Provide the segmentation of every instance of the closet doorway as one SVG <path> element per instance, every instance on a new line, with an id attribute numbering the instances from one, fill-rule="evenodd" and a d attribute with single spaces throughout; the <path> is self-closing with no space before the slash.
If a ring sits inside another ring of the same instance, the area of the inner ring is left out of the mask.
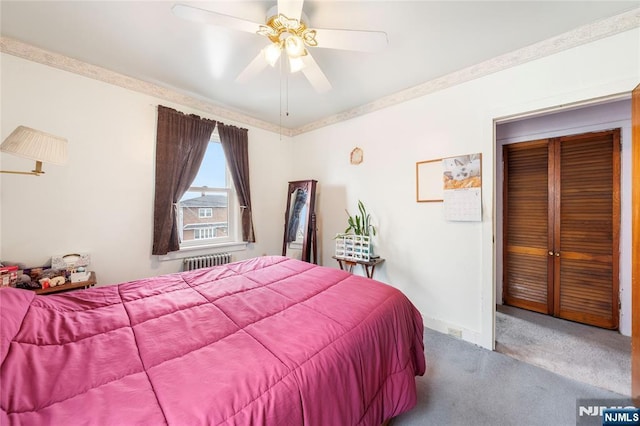
<path id="1" fill-rule="evenodd" d="M 617 329 L 619 325 L 619 258 L 620 236 L 620 129 L 615 129 L 511 144 L 503 146 L 504 176 L 503 197 L 503 299 L 506 304 L 566 319 L 609 329 Z"/>

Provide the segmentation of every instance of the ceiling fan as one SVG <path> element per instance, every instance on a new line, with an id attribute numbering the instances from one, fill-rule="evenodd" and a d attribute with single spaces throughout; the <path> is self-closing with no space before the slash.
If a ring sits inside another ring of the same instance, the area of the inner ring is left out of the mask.
<path id="1" fill-rule="evenodd" d="M 246 81 L 260 72 L 268 65 L 275 66 L 284 51 L 291 72 L 302 72 L 317 92 L 322 93 L 331 89 L 331 85 L 310 52 L 308 48 L 323 48 L 370 52 L 378 51 L 387 45 L 387 36 L 385 32 L 342 29 L 312 29 L 307 27 L 307 20 L 302 10 L 304 0 L 278 0 L 276 5 L 267 12 L 266 24 L 262 24 L 200 8 L 183 4 L 176 4 L 171 8 L 175 15 L 188 20 L 253 33 L 267 38 L 269 42 L 235 80 L 241 82 Z"/>

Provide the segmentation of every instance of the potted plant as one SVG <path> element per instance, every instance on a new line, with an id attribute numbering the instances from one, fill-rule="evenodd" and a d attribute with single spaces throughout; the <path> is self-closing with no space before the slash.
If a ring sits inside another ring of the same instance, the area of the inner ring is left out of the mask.
<path id="1" fill-rule="evenodd" d="M 348 218 L 348 226 L 343 233 L 347 234 L 351 232 L 356 235 L 368 236 L 372 235 L 376 236 L 376 228 L 371 223 L 371 218 L 370 214 L 366 210 L 364 204 L 359 199 L 358 204 L 359 215 L 351 216 L 347 209 L 346 211 Z"/>
<path id="2" fill-rule="evenodd" d="M 367 211 L 362 201 L 358 201 L 358 210 L 359 214 L 352 215 L 346 210 L 348 218 L 348 225 L 343 234 L 336 235 L 336 257 L 348 258 L 367 261 L 374 257 L 370 237 L 377 234 L 375 226 L 371 224 L 371 216 Z"/>

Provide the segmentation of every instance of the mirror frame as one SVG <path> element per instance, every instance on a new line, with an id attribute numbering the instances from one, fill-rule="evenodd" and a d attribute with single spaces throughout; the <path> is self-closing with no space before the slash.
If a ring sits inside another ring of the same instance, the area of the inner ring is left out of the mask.
<path id="1" fill-rule="evenodd" d="M 313 257 L 313 263 L 317 264 L 316 220 L 315 211 L 316 186 L 317 180 L 303 180 L 299 181 L 289 181 L 286 209 L 284 217 L 284 226 L 282 256 L 286 256 L 287 248 L 287 230 L 288 230 L 291 205 L 292 198 L 298 189 L 306 191 L 308 195 L 305 202 L 306 210 L 304 239 L 303 239 L 301 260 L 311 263 Z"/>

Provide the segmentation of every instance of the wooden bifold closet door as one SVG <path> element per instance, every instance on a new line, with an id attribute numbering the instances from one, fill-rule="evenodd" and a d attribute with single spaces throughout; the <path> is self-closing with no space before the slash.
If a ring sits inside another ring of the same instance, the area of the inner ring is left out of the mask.
<path id="1" fill-rule="evenodd" d="M 506 304 L 596 326 L 614 329 L 618 328 L 618 285 L 620 206 L 620 131 L 616 130 L 561 137 L 507 145 L 503 148 L 505 170 L 504 193 L 504 220 L 503 299 Z"/>

